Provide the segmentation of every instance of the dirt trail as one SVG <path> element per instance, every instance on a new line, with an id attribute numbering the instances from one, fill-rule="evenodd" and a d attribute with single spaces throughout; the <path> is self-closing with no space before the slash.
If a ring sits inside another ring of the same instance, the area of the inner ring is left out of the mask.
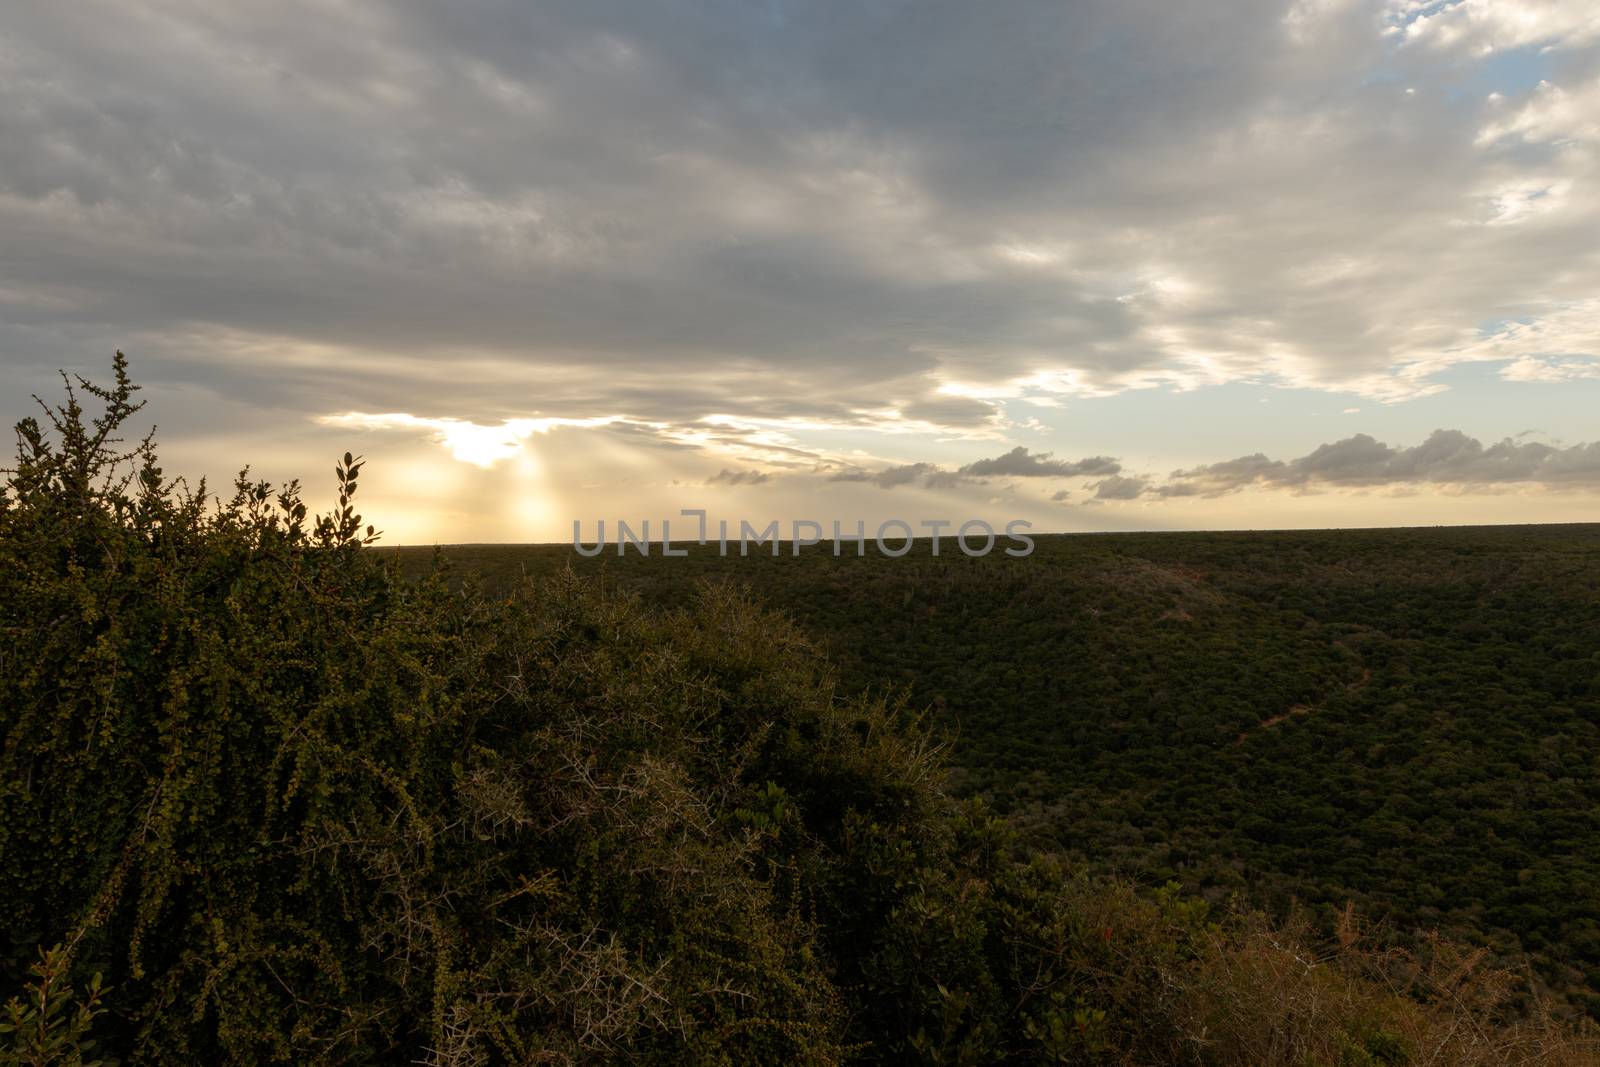
<path id="1" fill-rule="evenodd" d="M 1314 705 L 1298 704 L 1292 706 L 1284 712 L 1263 719 L 1253 727 L 1239 733 L 1234 745 L 1242 745 L 1252 734 L 1278 726 L 1295 716 L 1308 715 L 1322 706 L 1320 702 Z M 1346 684 L 1345 693 L 1354 693 L 1367 685 L 1371 681 L 1372 673 L 1371 668 L 1363 667 L 1358 678 Z"/>

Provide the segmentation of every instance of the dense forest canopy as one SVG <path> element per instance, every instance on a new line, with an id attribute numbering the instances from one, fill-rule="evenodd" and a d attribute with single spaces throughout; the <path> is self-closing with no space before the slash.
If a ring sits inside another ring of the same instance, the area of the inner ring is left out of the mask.
<path id="1" fill-rule="evenodd" d="M 1409 929 L 1432 918 L 1537 949 L 1570 993 L 1593 955 L 1582 892 L 1593 883 L 1594 662 L 1583 630 L 1547 635 L 1545 621 L 1595 597 L 1593 542 L 1528 538 L 1515 566 L 1467 536 L 1460 560 L 1418 548 L 1403 582 L 1406 536 L 1365 535 L 1334 556 L 1324 540 L 1066 541 L 1003 570 L 901 559 L 849 571 L 802 556 L 747 571 L 749 592 L 692 566 L 587 577 L 538 552 L 551 574 L 508 576 L 519 555 L 422 562 L 368 547 L 377 533 L 354 510 L 362 459 L 343 456 L 335 511 L 310 517 L 295 484 L 277 489 L 243 475 L 221 499 L 164 474 L 152 443 L 117 440 L 139 407 L 120 356 L 112 387 L 80 382 L 41 422 L 23 420 L 0 502 L 0 894 L 6 905 L 0 1063 L 810 1063 L 1593 1064 L 1593 1030 L 1471 948 Z M 1333 903 L 1356 893 L 1388 907 L 1409 941 L 1385 941 L 1348 908 L 1320 932 L 1317 915 L 1185 892 L 1261 886 Z M 1093 874 L 1098 865 L 1175 883 L 1150 891 Z M 1461 617 L 1473 596 L 1499 598 L 1482 631 Z M 1521 897 L 1489 893 L 1513 863 Z M 1399 888 L 1425 879 L 1438 893 L 1412 903 Z M 1348 584 L 1307 581 L 1332 567 L 1358 576 Z M 949 777 L 943 738 L 952 724 L 959 771 Z M 1435 765 L 1423 753 L 1447 741 L 1455 757 Z"/>
<path id="2" fill-rule="evenodd" d="M 492 586 L 517 573 L 552 573 L 570 566 L 665 605 L 705 578 L 739 579 L 824 644 L 850 691 L 904 689 L 952 739 L 956 791 L 990 798 L 1034 846 L 1152 886 L 1174 880 L 1218 903 L 1234 893 L 1277 911 L 1298 899 L 1331 917 L 1349 901 L 1402 935 L 1433 928 L 1489 947 L 1508 963 L 1530 955 L 1542 980 L 1591 1013 L 1600 1013 L 1600 525 L 1573 526 L 1040 536 L 1030 558 L 930 556 L 924 541 L 905 559 L 835 557 L 827 546 L 781 557 L 728 558 L 690 547 L 691 557 L 576 560 L 566 547 L 468 546 L 451 554 Z"/>

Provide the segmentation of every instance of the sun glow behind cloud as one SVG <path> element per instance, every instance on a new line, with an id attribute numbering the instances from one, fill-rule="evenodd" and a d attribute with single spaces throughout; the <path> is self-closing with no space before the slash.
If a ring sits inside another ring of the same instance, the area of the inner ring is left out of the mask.
<path id="1" fill-rule="evenodd" d="M 488 469 L 505 460 L 526 455 L 523 446 L 534 434 L 545 434 L 557 426 L 580 427 L 604 426 L 620 420 L 605 417 L 584 419 L 547 418 L 523 418 L 506 420 L 496 425 L 482 425 L 458 418 L 427 418 L 404 413 L 370 414 L 355 412 L 319 416 L 317 421 L 324 425 L 364 430 L 384 430 L 401 429 L 425 432 L 433 441 L 447 449 L 457 461 Z"/>

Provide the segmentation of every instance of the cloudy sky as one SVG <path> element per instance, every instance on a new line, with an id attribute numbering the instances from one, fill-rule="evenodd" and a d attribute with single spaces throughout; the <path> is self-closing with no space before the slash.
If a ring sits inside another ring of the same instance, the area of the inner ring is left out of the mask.
<path id="1" fill-rule="evenodd" d="M 1268 527 L 1600 520 L 1600 8 L 1593 0 L 901 2 L 533 2 L 0 0 L 0 414 L 14 421 L 60 369 L 102 375 L 116 347 L 130 354 L 171 469 L 227 480 L 240 466 L 316 484 L 345 448 L 369 456 L 361 494 L 391 542 L 565 540 L 575 519 L 660 517 L 694 506 L 736 519 L 1029 518 L 1037 529 Z"/>

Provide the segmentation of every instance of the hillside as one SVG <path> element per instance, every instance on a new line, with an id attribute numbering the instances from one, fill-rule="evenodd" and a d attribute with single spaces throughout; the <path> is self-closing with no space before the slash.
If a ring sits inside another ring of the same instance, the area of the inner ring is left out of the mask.
<path id="1" fill-rule="evenodd" d="M 791 617 L 825 647 L 851 689 L 905 686 L 952 737 L 956 791 L 987 794 L 1037 845 L 1153 885 L 1173 878 L 1217 901 L 1234 893 L 1277 910 L 1295 898 L 1331 913 L 1349 901 L 1402 937 L 1427 928 L 1488 945 L 1507 962 L 1528 953 L 1545 983 L 1600 1014 L 1600 525 L 1290 532 L 1041 536 L 1031 558 L 928 556 L 925 541 L 904 559 L 833 557 L 825 544 L 796 558 L 730 557 L 692 548 L 689 559 L 580 558 L 567 546 L 455 546 L 451 564 L 494 588 L 522 572 L 539 575 L 570 566 L 663 605 L 682 601 L 702 578 L 731 577 Z M 422 568 L 431 550 L 399 549 L 405 567 Z"/>

